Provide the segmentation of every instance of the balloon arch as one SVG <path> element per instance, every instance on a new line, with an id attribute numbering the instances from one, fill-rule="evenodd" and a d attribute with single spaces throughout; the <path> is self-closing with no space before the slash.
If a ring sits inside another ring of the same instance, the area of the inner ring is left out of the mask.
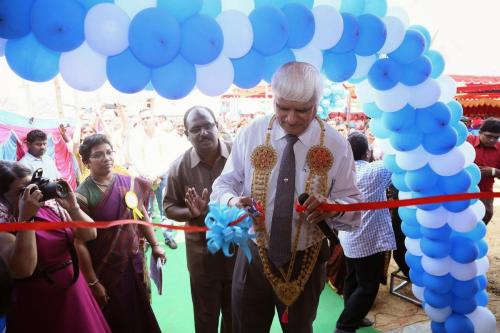
<path id="1" fill-rule="evenodd" d="M 371 130 L 382 144 L 385 166 L 393 172 L 392 179 L 402 198 L 408 198 L 479 191 L 480 171 L 474 163 L 474 149 L 466 140 L 467 130 L 460 120 L 463 107 L 453 99 L 456 92 L 454 81 L 443 73 L 444 60 L 440 53 L 429 48 L 431 43 L 430 33 L 422 26 L 408 26 L 406 13 L 398 8 L 388 8 L 385 0 L 331 0 L 332 4 L 313 4 L 314 0 L 255 0 L 248 15 L 238 9 L 239 4 L 250 1 L 226 1 L 228 8 L 223 8 L 220 0 L 18 0 L 0 2 L 0 56 L 4 53 L 9 67 L 22 78 L 38 82 L 50 80 L 59 73 L 67 84 L 77 90 L 94 91 L 107 81 L 120 92 L 134 93 L 152 86 L 160 96 L 170 99 L 184 98 L 195 87 L 208 96 L 222 95 L 232 84 L 242 88 L 251 88 L 263 80 L 269 82 L 275 70 L 284 63 L 295 60 L 308 62 L 320 69 L 330 81 L 355 83 L 364 111 L 371 119 Z M 474 332 L 490 333 L 495 330 L 495 317 L 486 307 L 488 301 L 486 272 L 489 265 L 485 240 L 484 207 L 479 200 L 417 206 L 399 209 L 406 240 L 407 255 L 414 295 L 423 302 L 425 311 L 431 319 L 432 332 Z"/>

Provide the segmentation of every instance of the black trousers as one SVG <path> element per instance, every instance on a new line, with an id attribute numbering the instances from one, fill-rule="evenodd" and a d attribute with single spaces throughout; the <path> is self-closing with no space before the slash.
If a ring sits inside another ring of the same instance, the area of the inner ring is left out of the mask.
<path id="1" fill-rule="evenodd" d="M 351 258 L 345 257 L 346 263 L 346 275 L 344 287 L 344 309 L 339 318 L 336 327 L 341 330 L 348 332 L 354 332 L 358 329 L 361 322 L 368 313 L 374 302 L 378 292 L 380 282 L 380 278 L 384 265 L 384 253 L 382 252 L 367 257 L 359 258 Z"/>
<path id="2" fill-rule="evenodd" d="M 252 255 L 252 260 L 250 264 L 240 249 L 238 253 L 233 276 L 232 293 L 233 317 L 233 333 L 269 333 L 276 309 L 280 317 L 286 308 L 276 296 L 271 285 L 264 274 L 262 263 L 258 254 L 256 245 L 250 240 L 249 245 Z M 293 305 L 288 308 L 288 324 L 281 323 L 283 333 L 312 333 L 312 324 L 315 319 L 320 296 L 326 281 L 326 261 L 329 255 L 329 249 L 325 239 L 315 266 L 308 281 L 305 285 L 302 293 Z M 303 255 L 303 251 L 298 251 L 292 279 L 299 272 L 298 268 L 301 263 Z"/>

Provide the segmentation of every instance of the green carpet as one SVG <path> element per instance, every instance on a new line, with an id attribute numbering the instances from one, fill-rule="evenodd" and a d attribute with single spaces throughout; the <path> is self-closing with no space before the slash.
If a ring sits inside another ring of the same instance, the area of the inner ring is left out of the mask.
<path id="1" fill-rule="evenodd" d="M 163 294 L 159 297 L 155 285 L 152 286 L 153 292 L 153 308 L 163 333 L 194 333 L 194 325 L 188 273 L 186 264 L 185 253 L 185 244 L 180 240 L 178 249 L 174 250 L 167 248 L 167 253 L 168 259 L 163 271 L 164 282 Z M 343 302 L 341 297 L 334 293 L 330 287 L 326 286 L 322 294 L 316 319 L 314 323 L 314 332 L 319 333 L 332 333 L 334 329 L 336 320 L 343 308 Z M 271 333 L 277 333 L 281 332 L 280 326 L 278 320 L 278 316 L 276 316 L 272 326 Z M 357 331 L 359 333 L 375 333 L 379 331 L 372 328 L 364 328 Z M 158 239 L 163 240 L 162 236 L 158 235 Z M 180 239 L 183 235 L 177 235 Z"/>

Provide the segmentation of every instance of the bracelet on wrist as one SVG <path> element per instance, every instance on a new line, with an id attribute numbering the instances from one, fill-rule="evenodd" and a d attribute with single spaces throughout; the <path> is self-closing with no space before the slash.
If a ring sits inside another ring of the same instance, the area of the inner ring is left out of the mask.
<path id="1" fill-rule="evenodd" d="M 99 279 L 96 279 L 95 281 L 88 283 L 88 286 L 91 288 L 95 286 L 99 283 Z"/>

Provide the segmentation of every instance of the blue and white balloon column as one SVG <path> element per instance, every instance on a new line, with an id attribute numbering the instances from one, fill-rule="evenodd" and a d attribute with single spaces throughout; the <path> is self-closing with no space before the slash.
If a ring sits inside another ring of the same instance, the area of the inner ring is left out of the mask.
<path id="1" fill-rule="evenodd" d="M 5 54 L 9 66 L 23 79 L 40 82 L 49 80 L 59 73 L 69 86 L 79 90 L 90 91 L 100 88 L 107 81 L 120 92 L 134 93 L 151 86 L 164 98 L 177 99 L 187 96 L 195 87 L 206 95 L 217 96 L 234 84 L 242 88 L 251 88 L 263 80 L 269 81 L 277 68 L 288 61 L 304 61 L 315 65 L 333 82 L 349 81 L 355 84 L 365 112 L 371 119 L 371 131 L 381 141 L 385 164 L 393 173 L 393 182 L 404 198 L 478 191 L 480 172 L 474 164 L 474 148 L 465 141 L 467 132 L 460 120 L 462 108 L 453 98 L 456 92 L 454 81 L 443 73 L 444 61 L 439 52 L 431 49 L 430 33 L 422 26 L 408 26 L 406 14 L 400 9 L 387 7 L 386 0 L 363 0 L 323 1 L 315 5 L 313 0 L 156 0 L 18 0 L 0 2 L 0 55 Z M 479 200 L 400 208 L 408 251 L 407 260 L 410 267 L 414 294 L 424 302 L 424 309 L 431 319 L 433 332 L 463 332 L 492 333 L 495 328 L 495 318 L 487 308 L 486 279 L 485 274 L 488 268 L 487 245 L 485 241 L 484 207 Z"/>

